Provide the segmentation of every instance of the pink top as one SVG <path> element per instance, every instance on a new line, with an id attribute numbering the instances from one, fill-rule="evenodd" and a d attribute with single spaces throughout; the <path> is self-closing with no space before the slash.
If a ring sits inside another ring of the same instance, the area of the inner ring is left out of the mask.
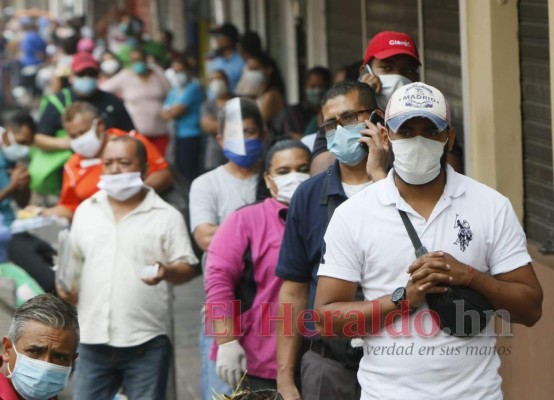
<path id="1" fill-rule="evenodd" d="M 276 317 L 278 310 L 278 296 L 282 281 L 274 275 L 284 230 L 284 222 L 287 206 L 271 198 L 258 203 L 244 207 L 232 213 L 218 229 L 209 246 L 206 270 L 207 322 L 211 327 L 210 314 L 215 318 L 232 315 L 233 306 L 231 301 L 241 298 L 240 330 L 237 337 L 246 353 L 248 374 L 267 379 L 276 379 L 277 373 L 275 323 L 263 318 L 262 303 L 268 303 L 270 308 L 265 311 L 265 317 Z M 218 350 L 215 343 L 210 358 L 215 359 Z"/>
<path id="2" fill-rule="evenodd" d="M 161 112 L 164 100 L 172 87 L 160 70 L 153 68 L 147 79 L 142 79 L 135 73 L 128 69 L 124 69 L 100 85 L 101 89 L 109 92 L 116 93 L 122 98 L 135 126 L 136 130 L 149 137 L 161 136 L 167 133 L 167 126 L 165 121 L 161 117 Z"/>

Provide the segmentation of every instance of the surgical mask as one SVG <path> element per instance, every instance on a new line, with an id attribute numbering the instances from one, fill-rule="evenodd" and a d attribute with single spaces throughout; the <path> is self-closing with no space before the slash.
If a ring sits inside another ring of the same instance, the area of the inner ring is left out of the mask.
<path id="1" fill-rule="evenodd" d="M 70 140 L 70 147 L 74 152 L 79 154 L 85 158 L 92 158 L 98 155 L 103 142 L 102 138 L 99 138 L 96 133 L 97 121 L 96 118 L 92 124 L 90 129 L 88 131 L 77 138 Z"/>
<path id="2" fill-rule="evenodd" d="M 351 166 L 359 164 L 369 154 L 362 147 L 358 141 L 361 137 L 360 131 L 365 128 L 365 123 L 360 123 L 355 125 L 351 125 L 344 127 L 338 124 L 336 131 L 327 137 L 327 148 L 335 157 L 341 163 Z"/>
<path id="3" fill-rule="evenodd" d="M 101 71 L 106 75 L 111 76 L 115 74 L 120 69 L 120 65 L 118 61 L 114 59 L 107 59 L 102 62 L 100 66 Z"/>
<path id="4" fill-rule="evenodd" d="M 182 72 L 180 73 L 176 73 L 174 76 L 175 82 L 177 85 L 177 86 L 181 87 L 185 86 L 188 80 L 188 77 L 186 73 Z"/>
<path id="5" fill-rule="evenodd" d="M 274 177 L 270 176 L 270 177 L 275 183 L 277 187 L 277 193 L 276 197 L 277 201 L 288 204 L 290 201 L 294 193 L 300 184 L 310 178 L 309 174 L 294 172 L 284 175 L 279 175 Z"/>
<path id="6" fill-rule="evenodd" d="M 228 90 L 226 82 L 221 79 L 213 79 L 209 84 L 208 89 L 214 97 L 219 97 L 227 94 Z"/>
<path id="7" fill-rule="evenodd" d="M 125 201 L 137 194 L 144 186 L 144 183 L 141 177 L 141 172 L 128 172 L 112 175 L 100 175 L 100 181 L 97 186 L 100 189 L 106 191 L 109 196 L 119 201 Z"/>
<path id="8" fill-rule="evenodd" d="M 24 158 L 28 156 L 30 150 L 30 146 L 21 145 L 17 143 L 11 131 L 4 132 L 7 136 L 10 144 L 8 146 L 2 145 L 2 151 L 7 160 L 15 162 Z"/>
<path id="9" fill-rule="evenodd" d="M 305 92 L 305 96 L 307 103 L 311 106 L 315 107 L 320 106 L 321 100 L 325 91 L 325 89 L 320 87 L 317 87 L 313 88 L 306 88 Z"/>
<path id="10" fill-rule="evenodd" d="M 146 63 L 147 62 L 140 61 L 136 61 L 138 62 L 133 62 L 131 65 L 132 70 L 137 74 L 141 75 L 145 73 L 146 73 L 148 67 Z"/>
<path id="11" fill-rule="evenodd" d="M 71 367 L 62 366 L 31 358 L 17 352 L 15 345 L 13 348 L 17 356 L 16 362 L 13 372 L 8 368 L 9 375 L 7 376 L 11 381 L 17 393 L 27 400 L 45 400 L 55 396 L 63 390 L 67 385 L 71 370 Z"/>
<path id="12" fill-rule="evenodd" d="M 444 153 L 444 148 L 448 140 L 444 142 L 437 141 L 425 138 L 421 136 L 413 137 L 415 138 L 391 140 L 394 159 L 393 165 L 395 172 L 405 182 L 412 185 L 423 185 L 433 180 L 439 175 L 441 167 L 440 160 Z"/>
<path id="13" fill-rule="evenodd" d="M 385 110 L 387 106 L 389 100 L 393 93 L 399 88 L 405 85 L 412 83 L 411 80 L 402 75 L 392 74 L 388 74 L 384 75 L 378 75 L 382 85 L 380 93 L 376 93 L 376 98 L 378 106 L 381 110 Z"/>
<path id="14" fill-rule="evenodd" d="M 248 168 L 252 166 L 255 162 L 259 160 L 263 150 L 263 142 L 259 139 L 247 139 L 243 141 L 246 153 L 245 155 L 241 155 L 224 148 L 224 154 L 226 158 L 243 168 Z"/>
<path id="15" fill-rule="evenodd" d="M 73 89 L 79 94 L 84 96 L 88 96 L 95 92 L 97 88 L 97 79 L 92 77 L 74 77 L 73 85 Z"/>

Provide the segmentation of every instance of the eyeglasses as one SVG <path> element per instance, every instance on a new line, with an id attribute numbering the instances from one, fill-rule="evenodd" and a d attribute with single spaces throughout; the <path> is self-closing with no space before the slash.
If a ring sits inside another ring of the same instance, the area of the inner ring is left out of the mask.
<path id="1" fill-rule="evenodd" d="M 448 127 L 443 130 L 436 129 L 438 128 L 422 129 L 400 128 L 397 132 L 393 132 L 389 127 L 389 136 L 392 140 L 407 139 L 413 138 L 417 136 L 421 136 L 428 139 L 435 140 L 442 140 L 445 136 L 444 134 L 448 131 Z"/>
<path id="2" fill-rule="evenodd" d="M 356 125 L 359 121 L 359 116 L 363 114 L 367 114 L 372 112 L 374 110 L 367 109 L 356 111 L 348 111 L 343 113 L 336 119 L 332 119 L 328 120 L 318 127 L 318 132 L 323 135 L 328 136 L 334 133 L 337 127 L 337 123 L 343 126 Z"/>

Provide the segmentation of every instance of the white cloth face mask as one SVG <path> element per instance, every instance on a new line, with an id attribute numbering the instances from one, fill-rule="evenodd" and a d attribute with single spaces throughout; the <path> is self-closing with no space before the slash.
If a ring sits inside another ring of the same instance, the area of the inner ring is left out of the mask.
<path id="1" fill-rule="evenodd" d="M 306 180 L 310 178 L 310 174 L 293 172 L 288 174 L 271 177 L 275 183 L 277 187 L 277 195 L 276 197 L 277 201 L 282 202 L 288 204 L 299 185 Z"/>
<path id="2" fill-rule="evenodd" d="M 412 82 L 411 80 L 402 75 L 392 74 L 388 74 L 384 75 L 378 75 L 382 85 L 380 93 L 376 93 L 376 98 L 378 105 L 381 110 L 385 110 L 389 100 L 394 92 L 399 88 Z"/>
<path id="3" fill-rule="evenodd" d="M 91 128 L 87 132 L 75 139 L 70 139 L 70 147 L 74 152 L 79 154 L 85 158 L 92 158 L 97 156 L 99 152 L 103 142 L 103 138 L 96 135 L 97 119 L 92 122 Z"/>
<path id="4" fill-rule="evenodd" d="M 119 201 L 125 201 L 137 194 L 144 186 L 144 184 L 140 172 L 129 172 L 110 175 L 101 175 L 100 180 L 98 184 L 98 188 L 105 191 L 109 196 Z"/>
<path id="5" fill-rule="evenodd" d="M 413 138 L 405 139 L 390 140 L 394 157 L 394 169 L 401 179 L 407 183 L 413 185 L 423 185 L 433 180 L 439 175 L 441 167 L 440 160 L 444 152 L 444 147 L 448 141 L 442 142 L 425 138 L 421 136 L 417 136 Z"/>

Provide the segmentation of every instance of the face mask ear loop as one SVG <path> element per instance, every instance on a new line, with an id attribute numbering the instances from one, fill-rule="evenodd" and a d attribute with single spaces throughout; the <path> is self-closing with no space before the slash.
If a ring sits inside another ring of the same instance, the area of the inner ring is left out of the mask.
<path id="1" fill-rule="evenodd" d="M 6 377 L 10 379 L 13 374 L 9 366 L 9 363 L 6 364 L 9 375 Z M 13 347 L 14 352 L 19 356 L 19 354 L 16 349 L 15 345 L 13 343 L 12 349 Z M 17 360 L 16 358 L 16 362 L 17 364 Z M 14 369 L 15 371 L 15 366 Z"/>

